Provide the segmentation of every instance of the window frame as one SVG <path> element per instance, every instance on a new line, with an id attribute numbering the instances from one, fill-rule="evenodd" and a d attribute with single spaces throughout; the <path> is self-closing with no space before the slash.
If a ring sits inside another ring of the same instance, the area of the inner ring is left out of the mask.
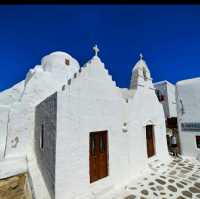
<path id="1" fill-rule="evenodd" d="M 69 66 L 70 64 L 70 60 L 66 58 L 65 59 L 65 65 Z"/>

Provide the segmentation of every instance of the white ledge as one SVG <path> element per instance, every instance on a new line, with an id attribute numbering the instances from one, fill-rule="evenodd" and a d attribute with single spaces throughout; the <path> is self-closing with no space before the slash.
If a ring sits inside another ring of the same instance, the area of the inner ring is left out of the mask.
<path id="1" fill-rule="evenodd" d="M 23 173 L 27 171 L 27 162 L 25 157 L 17 157 L 19 158 L 14 157 L 16 158 L 12 158 L 1 160 L 0 163 L 0 179 L 1 179 L 17 175 Z"/>

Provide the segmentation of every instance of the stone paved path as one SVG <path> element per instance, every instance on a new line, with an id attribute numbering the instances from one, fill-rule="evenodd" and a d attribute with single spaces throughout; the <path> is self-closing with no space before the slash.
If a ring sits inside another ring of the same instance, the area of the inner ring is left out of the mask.
<path id="1" fill-rule="evenodd" d="M 153 161 L 149 166 L 152 172 L 148 175 L 144 177 L 139 178 L 129 184 L 123 189 L 118 192 L 111 194 L 107 197 L 104 197 L 104 199 L 164 199 L 200 199 L 200 162 L 193 160 L 188 159 L 174 158 L 170 163 L 166 165 L 167 164 L 162 163 L 158 160 Z"/>

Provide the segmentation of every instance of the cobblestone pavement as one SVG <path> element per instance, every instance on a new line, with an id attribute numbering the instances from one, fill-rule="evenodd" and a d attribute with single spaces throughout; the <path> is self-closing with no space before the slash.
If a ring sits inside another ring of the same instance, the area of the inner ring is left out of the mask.
<path id="1" fill-rule="evenodd" d="M 149 175 L 141 177 L 134 181 L 129 184 L 123 189 L 118 192 L 119 193 L 112 194 L 104 199 L 164 199 L 200 199 L 200 162 L 193 160 L 187 159 L 175 158 L 168 164 L 162 163 L 158 160 L 153 161 L 149 166 L 152 172 Z"/>

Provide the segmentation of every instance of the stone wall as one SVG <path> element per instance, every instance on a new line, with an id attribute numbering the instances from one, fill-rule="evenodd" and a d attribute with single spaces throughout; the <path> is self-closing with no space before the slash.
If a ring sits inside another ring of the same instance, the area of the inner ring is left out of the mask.
<path id="1" fill-rule="evenodd" d="M 32 199 L 31 193 L 29 189 L 28 179 L 26 174 L 21 174 L 19 175 L 3 179 L 0 180 L 0 198 L 3 199 Z"/>

